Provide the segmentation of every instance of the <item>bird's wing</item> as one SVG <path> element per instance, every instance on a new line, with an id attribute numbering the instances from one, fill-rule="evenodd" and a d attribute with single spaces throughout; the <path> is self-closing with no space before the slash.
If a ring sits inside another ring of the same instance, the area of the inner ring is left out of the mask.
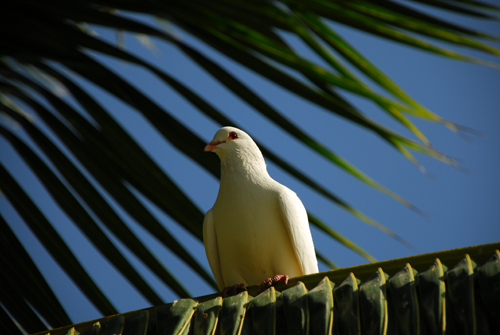
<path id="1" fill-rule="evenodd" d="M 279 198 L 279 202 L 283 221 L 287 230 L 291 243 L 301 269 L 304 275 L 318 272 L 318 263 L 316 258 L 314 246 L 309 226 L 307 213 L 301 201 L 295 193 L 284 186 L 284 190 L 280 192 Z"/>
<path id="2" fill-rule="evenodd" d="M 205 248 L 207 258 L 213 274 L 218 285 L 221 291 L 225 286 L 222 277 L 222 273 L 220 265 L 220 261 L 216 235 L 215 228 L 213 220 L 212 210 L 209 210 L 206 214 L 204 219 L 203 226 L 203 237 Z"/>

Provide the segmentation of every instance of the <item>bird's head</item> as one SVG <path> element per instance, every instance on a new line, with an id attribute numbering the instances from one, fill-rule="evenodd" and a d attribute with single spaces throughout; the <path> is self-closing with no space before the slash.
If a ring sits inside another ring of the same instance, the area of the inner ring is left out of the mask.
<path id="1" fill-rule="evenodd" d="M 255 164 L 261 163 L 265 165 L 262 154 L 253 140 L 246 132 L 234 127 L 227 126 L 218 130 L 210 143 L 205 146 L 204 151 L 214 152 L 219 156 L 223 164 L 227 161 L 235 162 L 239 161 L 246 165 L 246 163 Z"/>
<path id="2" fill-rule="evenodd" d="M 250 136 L 246 133 L 238 128 L 232 127 L 227 126 L 222 128 L 217 131 L 212 140 L 212 141 L 205 146 L 204 151 L 210 151 L 215 153 L 219 155 L 219 156 L 227 154 L 238 151 L 243 147 L 251 146 L 255 144 Z"/>

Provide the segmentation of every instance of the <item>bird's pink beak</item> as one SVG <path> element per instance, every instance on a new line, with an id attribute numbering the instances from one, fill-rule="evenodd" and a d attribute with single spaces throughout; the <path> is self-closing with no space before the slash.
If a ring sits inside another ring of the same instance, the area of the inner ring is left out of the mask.
<path id="1" fill-rule="evenodd" d="M 213 140 L 205 146 L 204 150 L 205 152 L 214 150 L 219 144 L 224 143 L 224 141 L 217 140 Z"/>

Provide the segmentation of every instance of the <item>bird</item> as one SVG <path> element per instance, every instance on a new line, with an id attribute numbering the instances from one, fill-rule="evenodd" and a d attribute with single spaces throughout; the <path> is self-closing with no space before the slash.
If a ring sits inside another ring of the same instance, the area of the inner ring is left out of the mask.
<path id="1" fill-rule="evenodd" d="M 219 129 L 209 143 L 205 147 L 203 151 L 217 153 L 221 163 L 221 174 L 218 194 L 213 206 L 205 215 L 203 225 L 203 237 L 207 259 L 218 286 L 224 296 L 228 294 L 233 295 L 253 285 L 260 285 L 260 292 L 280 281 L 288 282 L 288 278 L 310 274 L 318 272 L 318 264 L 306 210 L 296 193 L 273 179 L 269 174 L 263 155 L 254 140 L 244 131 L 234 127 L 227 126 Z"/>

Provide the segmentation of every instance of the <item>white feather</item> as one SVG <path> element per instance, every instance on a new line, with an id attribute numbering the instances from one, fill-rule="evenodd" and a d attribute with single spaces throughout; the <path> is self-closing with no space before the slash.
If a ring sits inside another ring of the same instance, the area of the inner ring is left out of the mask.
<path id="1" fill-rule="evenodd" d="M 306 211 L 301 201 L 294 192 L 272 179 L 268 174 L 263 156 L 257 146 L 248 134 L 236 128 L 223 126 L 216 134 L 205 150 L 215 152 L 221 158 L 221 179 L 219 191 L 215 204 L 206 214 L 204 222 L 204 240 L 207 257 L 214 276 L 220 289 L 236 284 L 255 285 L 278 274 L 294 277 L 319 272 Z M 233 131 L 239 137 L 233 140 L 229 137 Z"/>

